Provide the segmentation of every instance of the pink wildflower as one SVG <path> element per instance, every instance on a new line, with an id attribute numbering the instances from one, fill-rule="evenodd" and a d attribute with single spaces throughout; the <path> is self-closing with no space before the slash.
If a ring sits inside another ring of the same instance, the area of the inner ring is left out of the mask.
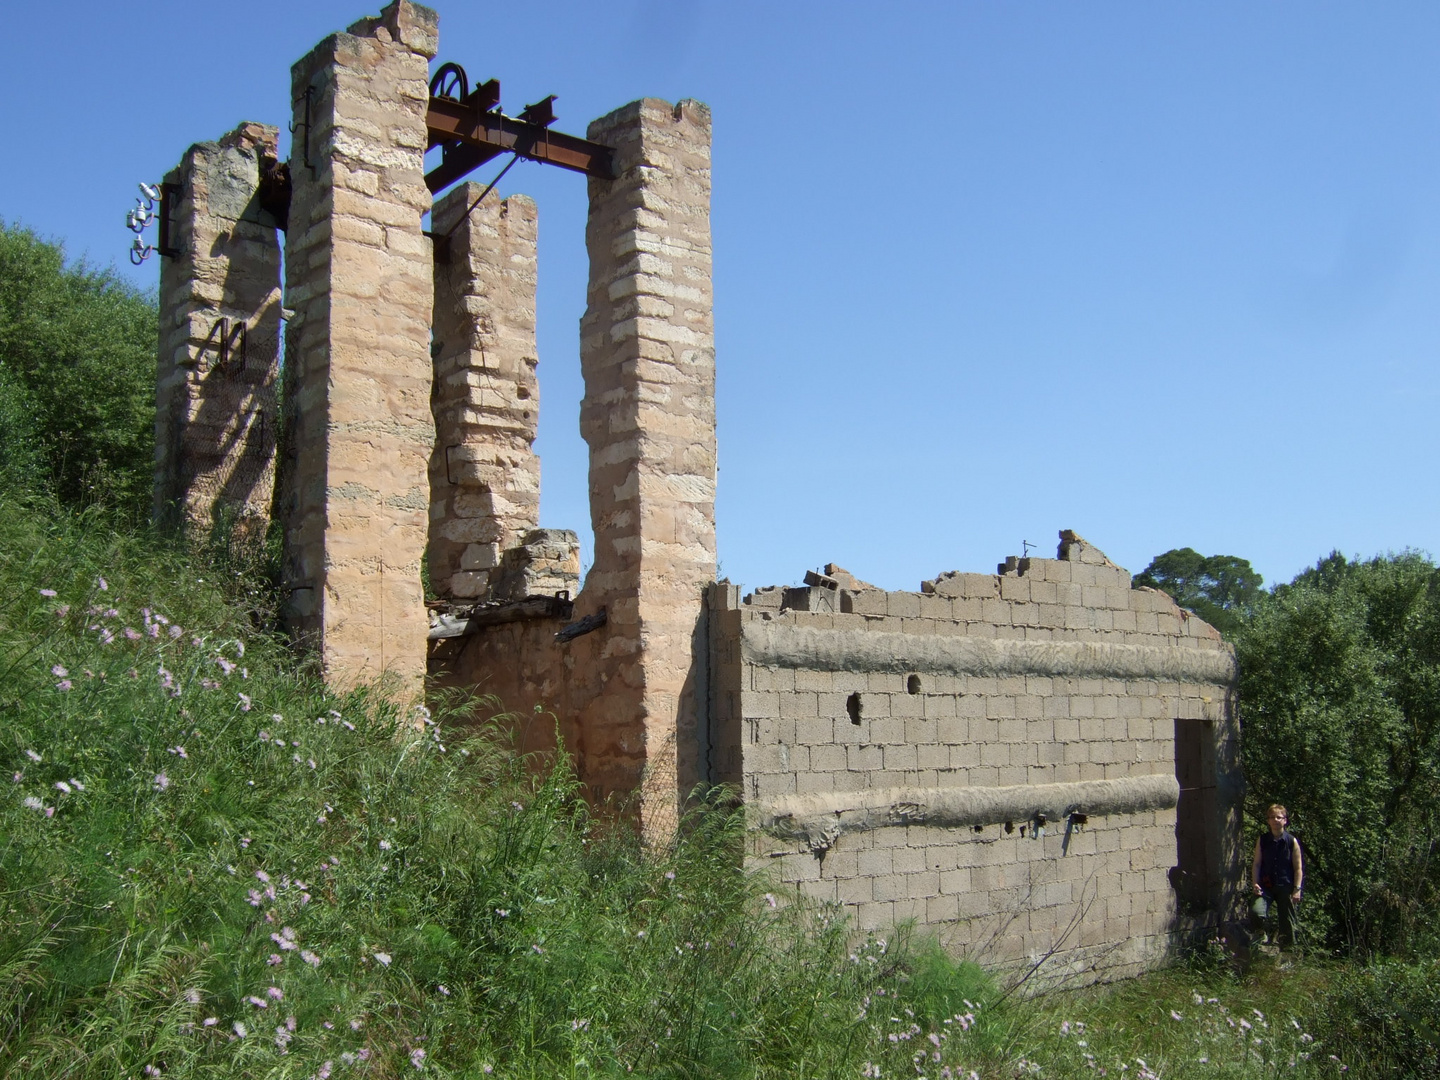
<path id="1" fill-rule="evenodd" d="M 97 586 L 103 591 L 108 591 L 109 585 L 103 577 L 97 577 Z"/>
<path id="2" fill-rule="evenodd" d="M 250 711 L 252 707 L 252 700 L 249 695 L 242 693 L 238 695 L 242 711 Z"/>
<path id="3" fill-rule="evenodd" d="M 51 674 L 59 678 L 64 678 L 68 676 L 68 670 L 58 663 L 51 667 Z"/>
<path id="4" fill-rule="evenodd" d="M 248 1035 L 248 1031 L 245 1025 L 240 1021 L 235 1021 L 233 1024 L 233 1030 L 238 1038 L 243 1039 Z"/>
<path id="5" fill-rule="evenodd" d="M 382 952 L 375 952 L 373 955 L 376 960 L 383 966 L 387 967 L 392 963 L 392 958 L 389 954 Z"/>
<path id="6" fill-rule="evenodd" d="M 330 1080 L 333 1064 L 332 1060 L 327 1060 L 318 1069 L 316 1075 L 316 1080 Z"/>
<path id="7" fill-rule="evenodd" d="M 56 591 L 48 588 L 38 590 L 41 596 L 49 598 L 53 598 L 58 595 Z"/>
<path id="8" fill-rule="evenodd" d="M 56 683 L 55 689 L 61 692 L 67 692 L 73 689 L 73 682 L 67 678 Z"/>
<path id="9" fill-rule="evenodd" d="M 278 1001 L 283 1000 L 284 996 L 283 990 L 280 987 L 272 986 L 267 989 L 267 995 L 272 999 Z"/>
<path id="10" fill-rule="evenodd" d="M 127 640 L 134 641 L 139 640 L 141 635 L 134 629 L 130 627 L 125 627 L 123 633 Z"/>
<path id="11" fill-rule="evenodd" d="M 218 1025 L 218 1017 L 207 1017 L 202 1022 L 202 1027 L 212 1027 Z"/>
<path id="12" fill-rule="evenodd" d="M 147 623 L 146 626 L 145 633 L 152 638 L 158 638 L 159 634 L 159 625 L 155 623 Z"/>
<path id="13" fill-rule="evenodd" d="M 425 1049 L 417 1048 L 410 1053 L 410 1062 L 417 1070 L 423 1068 L 423 1063 L 426 1056 Z"/>
<path id="14" fill-rule="evenodd" d="M 168 630 L 169 634 L 172 639 L 177 639 L 183 635 L 183 630 L 177 625 L 171 625 Z"/>
<path id="15" fill-rule="evenodd" d="M 321 963 L 321 958 L 311 950 L 305 949 L 300 952 L 301 959 L 310 966 L 318 968 Z"/>
<path id="16" fill-rule="evenodd" d="M 217 657 L 215 662 L 221 669 L 224 674 L 228 676 L 235 670 L 236 665 L 223 657 Z"/>
<path id="17" fill-rule="evenodd" d="M 168 777 L 163 771 L 155 775 L 153 783 L 154 790 L 163 792 L 168 788 L 170 781 Z"/>
<path id="18" fill-rule="evenodd" d="M 26 749 L 25 754 L 33 763 L 40 763 L 42 760 L 42 756 L 36 752 L 30 749 Z"/>
<path id="19" fill-rule="evenodd" d="M 267 964 L 271 966 L 277 966 L 283 963 L 283 957 L 279 954 L 273 953 L 268 956 Z"/>
<path id="20" fill-rule="evenodd" d="M 257 1008 L 264 1009 L 268 1008 L 268 1002 L 264 999 L 254 995 L 250 995 L 245 1000 Z"/>
<path id="21" fill-rule="evenodd" d="M 102 644 L 111 644 L 114 640 L 114 636 L 113 632 L 106 628 L 102 628 L 99 633 L 99 638 Z"/>
<path id="22" fill-rule="evenodd" d="M 220 684 L 216 681 L 208 678 L 202 678 L 201 683 L 203 689 L 210 690 L 215 690 L 220 688 Z"/>
<path id="23" fill-rule="evenodd" d="M 56 789 L 67 795 L 72 793 L 72 789 L 69 784 L 64 781 L 58 781 L 53 785 Z"/>
<path id="24" fill-rule="evenodd" d="M 61 618 L 67 617 L 71 609 L 69 604 L 64 604 L 57 607 L 55 612 L 56 617 Z"/>
<path id="25" fill-rule="evenodd" d="M 29 809 L 40 810 L 44 810 L 44 804 L 39 798 L 32 796 L 27 796 L 23 801 L 22 805 Z"/>

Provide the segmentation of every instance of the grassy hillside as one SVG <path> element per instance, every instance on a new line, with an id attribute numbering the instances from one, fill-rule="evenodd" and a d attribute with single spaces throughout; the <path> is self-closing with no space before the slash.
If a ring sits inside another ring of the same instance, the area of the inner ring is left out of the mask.
<path id="1" fill-rule="evenodd" d="M 524 761 L 508 750 L 497 723 L 463 731 L 442 715 L 403 715 L 369 693 L 330 697 L 276 639 L 252 630 L 242 585 L 146 536 L 113 535 L 99 511 L 76 516 L 42 500 L 0 495 L 0 1075 L 48 1077 L 902 1077 L 1338 1075 L 1342 1056 L 1356 1058 L 1348 1075 L 1398 1075 L 1377 1053 L 1423 1060 L 1437 1006 L 1430 971 L 1347 977 L 1323 966 L 1282 973 L 1264 965 L 1241 978 L 1224 962 L 1184 966 L 1125 986 L 1029 1001 L 905 934 L 859 939 L 834 912 L 782 901 L 763 877 L 738 870 L 743 821 L 719 806 L 695 813 L 672 850 L 643 851 L 628 828 L 598 819 L 579 799 L 563 762 Z M 506 722 L 553 723 L 539 714 Z"/>

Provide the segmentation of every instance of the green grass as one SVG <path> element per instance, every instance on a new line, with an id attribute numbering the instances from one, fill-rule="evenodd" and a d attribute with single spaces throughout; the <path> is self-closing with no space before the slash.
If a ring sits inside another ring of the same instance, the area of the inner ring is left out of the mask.
<path id="1" fill-rule="evenodd" d="M 500 706 L 454 699 L 435 712 L 404 715 L 375 693 L 330 696 L 276 637 L 252 628 L 265 609 L 233 560 L 199 562 L 146 536 L 114 535 L 99 514 L 72 516 L 46 503 L 0 496 L 0 1075 L 47 1077 L 833 1077 L 1194 1076 L 1335 1075 L 1324 1038 L 1309 1027 L 1336 976 L 1324 966 L 1234 976 L 1222 964 L 1182 967 L 1121 986 L 1024 1000 L 907 932 L 861 939 L 833 910 L 777 901 L 766 878 L 740 871 L 744 823 L 720 795 L 691 815 L 671 849 L 646 850 L 627 825 L 591 813 L 563 761 L 522 760 L 501 735 L 513 724 L 553 724 L 541 713 L 462 728 L 448 714 Z"/>

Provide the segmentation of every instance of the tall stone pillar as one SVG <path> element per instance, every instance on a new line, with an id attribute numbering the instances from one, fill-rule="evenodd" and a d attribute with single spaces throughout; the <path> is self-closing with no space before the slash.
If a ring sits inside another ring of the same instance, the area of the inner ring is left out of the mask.
<path id="1" fill-rule="evenodd" d="M 435 261 L 433 410 L 437 435 L 430 467 L 431 518 L 428 563 L 432 586 L 443 598 L 485 599 L 497 583 L 503 554 L 539 524 L 540 460 L 533 450 L 539 411 L 535 326 L 537 214 L 535 203 L 525 196 L 491 197 L 466 214 L 484 188 L 465 182 L 437 202 L 432 216 L 433 232 L 450 237 Z"/>
<path id="2" fill-rule="evenodd" d="M 291 69 L 295 128 L 290 165 L 293 186 L 286 246 L 286 303 L 294 313 L 287 326 L 285 457 L 281 507 L 286 527 L 283 571 L 292 628 L 319 653 L 327 682 L 342 688 L 386 675 L 397 698 L 419 694 L 425 672 L 427 628 L 421 577 L 429 503 L 428 464 L 433 445 L 430 393 L 431 252 L 420 220 L 432 201 L 422 178 L 427 140 L 428 62 L 438 47 L 438 17 L 425 7 L 401 0 L 324 41 Z"/>
<path id="3" fill-rule="evenodd" d="M 591 514 L 595 540 L 594 563 L 576 607 L 578 616 L 606 608 L 607 626 L 576 641 L 575 672 L 594 664 L 601 683 L 579 710 L 584 777 L 597 794 L 641 788 L 641 823 L 652 838 L 665 835 L 675 823 L 678 796 L 703 777 L 700 720 L 706 697 L 703 589 L 716 575 L 714 516 L 716 463 L 710 226 L 710 114 L 704 104 L 643 99 L 590 124 L 588 138 L 615 148 L 615 180 L 590 180 L 587 237 L 590 267 L 587 311 L 582 321 L 582 433 L 589 445 Z"/>
<path id="4" fill-rule="evenodd" d="M 247 122 L 217 141 L 193 145 L 164 180 L 178 193 L 169 209 L 170 244 L 177 254 L 161 259 L 154 513 L 161 527 L 207 530 L 221 518 L 232 518 L 240 528 L 263 532 L 271 507 L 276 423 L 275 394 L 280 328 L 280 253 L 274 220 L 259 208 L 257 194 L 263 168 L 277 157 L 277 130 Z"/>

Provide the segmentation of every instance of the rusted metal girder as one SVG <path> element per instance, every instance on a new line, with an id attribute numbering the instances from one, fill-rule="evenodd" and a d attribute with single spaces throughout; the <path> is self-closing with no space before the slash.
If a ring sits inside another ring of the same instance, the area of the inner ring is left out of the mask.
<path id="1" fill-rule="evenodd" d="M 433 193 L 449 186 L 480 165 L 503 153 L 515 153 L 522 157 L 604 179 L 613 178 L 611 148 L 575 136 L 553 131 L 545 124 L 509 117 L 499 112 L 480 109 L 473 103 L 431 94 L 428 111 L 429 147 L 444 147 L 441 164 L 426 175 L 427 188 Z M 537 119 L 553 118 L 548 100 L 526 110 Z"/>

